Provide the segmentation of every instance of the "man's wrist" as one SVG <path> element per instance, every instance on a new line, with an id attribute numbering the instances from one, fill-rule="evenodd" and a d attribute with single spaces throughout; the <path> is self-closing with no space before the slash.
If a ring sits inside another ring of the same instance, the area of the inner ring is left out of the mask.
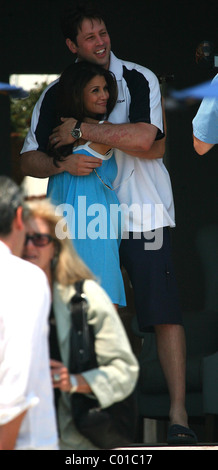
<path id="1" fill-rule="evenodd" d="M 81 138 L 82 137 L 82 133 L 81 128 L 82 121 L 77 121 L 75 125 L 72 129 L 70 133 L 74 140 L 77 140 Z"/>

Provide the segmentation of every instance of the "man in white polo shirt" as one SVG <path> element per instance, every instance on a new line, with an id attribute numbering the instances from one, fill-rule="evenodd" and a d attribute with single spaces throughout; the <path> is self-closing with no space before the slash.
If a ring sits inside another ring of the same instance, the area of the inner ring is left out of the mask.
<path id="1" fill-rule="evenodd" d="M 26 212 L 21 191 L 11 178 L 0 176 L 0 284 L 1 288 L 0 305 L 0 450 L 46 450 L 57 449 L 57 434 L 48 353 L 48 315 L 50 308 L 50 294 L 48 284 L 44 273 L 37 267 L 19 258 L 22 254 L 25 237 L 25 228 L 24 224 Z"/>
<path id="2" fill-rule="evenodd" d="M 171 425 L 167 441 L 172 444 L 181 438 L 181 443 L 196 443 L 196 437 L 188 427 L 188 421 L 185 406 L 185 338 L 170 250 L 169 227 L 175 227 L 173 198 L 169 175 L 162 161 L 164 150 L 164 137 L 160 91 L 157 77 L 147 68 L 116 58 L 111 51 L 109 37 L 102 14 L 86 1 L 84 5 L 76 5 L 65 12 L 62 23 L 62 28 L 67 46 L 73 54 L 77 54 L 77 59 L 97 63 L 113 72 L 116 76 L 118 88 L 118 102 L 108 119 L 112 124 L 99 125 L 77 122 L 73 118 L 63 119 L 63 125 L 56 127 L 55 110 L 55 97 L 58 81 L 48 87 L 44 92 L 38 102 L 33 113 L 31 127 L 22 150 L 21 163 L 24 174 L 39 177 L 49 177 L 65 171 L 75 175 L 88 175 L 102 163 L 93 157 L 70 155 L 56 168 L 52 159 L 48 157 L 46 151 L 49 139 L 53 145 L 71 144 L 81 137 L 88 141 L 110 144 L 115 150 L 118 172 L 114 185 L 117 189 L 117 194 L 125 214 L 124 238 L 121 243 L 120 253 L 121 261 L 128 273 L 133 286 L 137 316 L 140 329 L 144 331 L 152 326 L 155 330 L 160 360 L 167 381 L 171 402 L 169 414 Z"/>

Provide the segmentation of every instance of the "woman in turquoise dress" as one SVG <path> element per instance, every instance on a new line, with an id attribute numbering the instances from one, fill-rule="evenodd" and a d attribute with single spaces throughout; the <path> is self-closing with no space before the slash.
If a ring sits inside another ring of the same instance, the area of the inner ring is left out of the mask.
<path id="1" fill-rule="evenodd" d="M 107 146 L 89 142 L 79 139 L 72 145 L 59 148 L 52 147 L 49 151 L 56 165 L 70 154 L 72 159 L 76 153 L 93 156 L 101 159 L 102 165 L 88 175 L 82 176 L 72 175 L 66 171 L 50 177 L 48 187 L 48 196 L 57 207 L 58 214 L 63 217 L 63 224 L 57 227 L 57 235 L 64 238 L 66 234 L 64 227 L 65 221 L 71 234 L 74 246 L 81 257 L 92 271 L 115 305 L 120 307 L 126 305 L 124 285 L 119 260 L 119 246 L 121 238 L 121 216 L 119 202 L 113 187 L 117 172 L 117 167 L 113 151 Z M 117 88 L 116 81 L 112 73 L 97 65 L 84 62 L 79 62 L 69 66 L 62 74 L 59 83 L 57 106 L 57 118 L 74 116 L 79 121 L 85 121 L 95 120 L 100 121 L 98 125 L 103 125 L 102 119 L 107 118 L 116 102 L 117 94 Z"/>

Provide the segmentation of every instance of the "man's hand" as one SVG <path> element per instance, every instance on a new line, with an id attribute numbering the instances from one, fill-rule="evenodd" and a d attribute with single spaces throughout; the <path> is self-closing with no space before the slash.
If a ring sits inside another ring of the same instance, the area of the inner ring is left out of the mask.
<path id="1" fill-rule="evenodd" d="M 93 157 L 86 155 L 78 154 L 75 154 L 65 157 L 64 161 L 60 162 L 58 162 L 58 164 L 62 171 L 66 171 L 73 175 L 79 176 L 83 176 L 88 175 L 95 169 L 101 166 L 102 164 L 102 160 L 98 158 Z"/>
<path id="2" fill-rule="evenodd" d="M 204 142 L 200 140 L 196 137 L 193 134 L 193 145 L 195 150 L 199 155 L 203 155 L 210 151 L 214 146 L 216 144 L 212 144 Z"/>
<path id="3" fill-rule="evenodd" d="M 62 124 L 57 127 L 53 129 L 52 133 L 49 138 L 50 144 L 55 147 L 59 147 L 63 145 L 72 144 L 76 140 L 72 137 L 71 132 L 73 128 L 74 128 L 77 121 L 73 118 L 61 118 Z"/>
<path id="4" fill-rule="evenodd" d="M 26 175 L 40 178 L 44 178 L 59 174 L 65 171 L 69 172 L 70 174 L 79 176 L 88 175 L 92 172 L 94 168 L 99 168 L 102 164 L 102 160 L 97 158 L 86 155 L 79 154 L 75 154 L 65 157 L 64 161 L 58 163 L 58 167 L 54 166 L 53 159 L 46 154 L 42 152 L 36 150 L 34 151 L 26 152 L 20 156 L 21 168 L 24 175 Z"/>

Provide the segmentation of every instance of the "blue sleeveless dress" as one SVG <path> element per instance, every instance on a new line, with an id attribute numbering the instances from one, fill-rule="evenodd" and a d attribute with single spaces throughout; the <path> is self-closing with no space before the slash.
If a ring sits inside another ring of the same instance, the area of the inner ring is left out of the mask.
<path id="1" fill-rule="evenodd" d="M 59 214 L 64 217 L 67 223 L 67 227 L 71 235 L 73 244 L 77 252 L 96 277 L 100 284 L 108 294 L 114 304 L 118 304 L 121 307 L 126 305 L 126 301 L 123 280 L 120 268 L 119 253 L 119 247 L 121 239 L 121 213 L 119 209 L 119 202 L 115 192 L 112 189 L 112 184 L 115 179 L 117 172 L 117 167 L 114 155 L 112 149 L 107 155 L 101 155 L 89 147 L 90 141 L 85 144 L 77 147 L 73 150 L 73 154 L 80 153 L 84 155 L 94 156 L 102 160 L 102 166 L 98 168 L 90 174 L 85 176 L 74 176 L 67 172 L 52 176 L 49 180 L 47 195 L 58 208 Z"/>

